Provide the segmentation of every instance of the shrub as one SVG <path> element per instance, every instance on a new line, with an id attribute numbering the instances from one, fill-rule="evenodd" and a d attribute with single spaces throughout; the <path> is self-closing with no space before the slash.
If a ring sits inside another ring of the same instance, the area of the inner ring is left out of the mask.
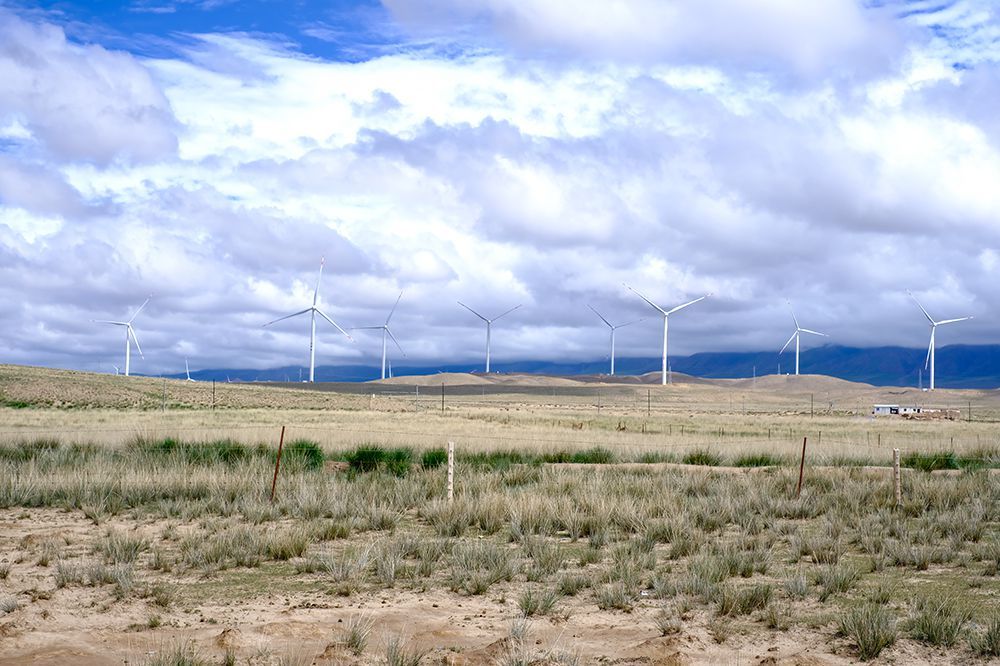
<path id="1" fill-rule="evenodd" d="M 404 448 L 397 448 L 388 451 L 385 460 L 385 470 L 389 473 L 400 478 L 407 475 L 412 465 L 413 455 L 412 449 Z"/>
<path id="2" fill-rule="evenodd" d="M 924 597 L 917 601 L 912 615 L 908 623 L 909 633 L 916 640 L 935 646 L 951 646 L 955 644 L 963 627 L 971 618 L 971 612 L 960 607 L 955 598 L 951 597 L 936 598 Z"/>
<path id="3" fill-rule="evenodd" d="M 839 621 L 839 633 L 853 640 L 858 646 L 859 658 L 863 661 L 871 660 L 878 656 L 883 649 L 893 644 L 896 639 L 896 621 L 885 608 L 879 605 L 870 603 L 865 603 L 852 609 L 842 616 Z"/>
<path id="4" fill-rule="evenodd" d="M 447 462 L 447 451 L 444 449 L 431 449 L 423 452 L 421 459 L 421 466 L 425 469 L 434 469 L 439 467 Z"/>
<path id="5" fill-rule="evenodd" d="M 689 452 L 681 459 L 684 464 L 694 465 L 717 466 L 722 465 L 722 457 L 705 449 Z"/>

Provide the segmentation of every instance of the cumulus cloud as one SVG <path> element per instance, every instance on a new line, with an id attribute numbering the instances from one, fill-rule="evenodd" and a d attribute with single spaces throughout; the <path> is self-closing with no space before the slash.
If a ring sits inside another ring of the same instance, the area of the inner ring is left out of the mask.
<path id="1" fill-rule="evenodd" d="M 402 21 L 417 30 L 452 33 L 457 29 L 474 35 L 479 32 L 496 35 L 506 42 L 535 54 L 556 53 L 592 58 L 608 57 L 642 61 L 687 61 L 735 64 L 742 67 L 785 69 L 806 75 L 839 70 L 846 72 L 863 66 L 882 65 L 897 53 L 903 42 L 889 17 L 855 0 L 703 0 L 695 3 L 682 0 L 619 0 L 601 3 L 582 3 L 571 0 L 384 0 L 384 4 Z"/>
<path id="2" fill-rule="evenodd" d="M 51 24 L 25 21 L 0 8 L 0 80 L 4 89 L 0 99 L 0 120 L 20 122 L 42 150 L 59 159 L 92 161 L 105 164 L 116 158 L 141 161 L 159 159 L 172 153 L 177 146 L 169 103 L 146 69 L 131 54 L 107 50 L 99 45 L 80 45 L 69 42 L 61 28 Z"/>
<path id="3" fill-rule="evenodd" d="M 649 307 L 621 287 L 626 281 L 666 306 L 712 291 L 716 295 L 673 321 L 672 352 L 777 348 L 788 336 L 787 297 L 802 320 L 847 345 L 926 344 L 923 321 L 903 290 L 909 286 L 944 316 L 978 315 L 954 340 L 986 343 L 1000 331 L 986 314 L 997 306 L 998 238 L 1000 155 L 995 119 L 967 102 L 979 94 L 995 96 L 996 64 L 959 69 L 922 38 L 906 43 L 906 56 L 853 79 L 854 60 L 913 30 L 913 25 L 884 26 L 883 15 L 840 0 L 821 4 L 829 35 L 802 9 L 814 3 L 724 3 L 651 3 L 635 0 L 609 4 L 606 36 L 586 46 L 600 18 L 564 4 L 477 0 L 458 12 L 462 24 L 504 35 L 506 43 L 452 54 L 410 49 L 360 62 L 334 62 L 241 33 L 186 36 L 176 55 L 145 59 L 67 40 L 58 26 L 3 18 L 0 66 L 18 75 L 0 81 L 0 291 L 5 359 L 107 370 L 120 354 L 118 334 L 88 323 L 91 318 L 120 318 L 154 294 L 136 326 L 148 359 L 135 361 L 137 372 L 175 371 L 184 366 L 270 366 L 306 362 L 307 323 L 293 320 L 263 331 L 261 323 L 309 305 L 321 255 L 327 262 L 320 303 L 343 326 L 378 324 L 404 290 L 393 324 L 411 362 L 480 358 L 481 323 L 454 303 L 457 299 L 490 314 L 525 304 L 497 327 L 496 358 L 598 358 L 605 353 L 605 331 L 586 303 L 619 321 L 649 316 L 619 340 L 622 355 L 656 354 L 659 331 Z M 361 335 L 354 345 L 328 326 L 321 331 L 319 363 L 377 359 L 378 343 Z M 407 25 L 449 26 L 442 13 L 458 6 L 439 0 L 429 5 L 388 4 Z M 552 45 L 568 55 L 556 65 L 537 54 Z M 809 85 L 784 86 L 789 70 Z M 81 113 L 64 119 L 56 109 L 79 106 Z M 83 126 L 90 141 L 66 143 Z"/>

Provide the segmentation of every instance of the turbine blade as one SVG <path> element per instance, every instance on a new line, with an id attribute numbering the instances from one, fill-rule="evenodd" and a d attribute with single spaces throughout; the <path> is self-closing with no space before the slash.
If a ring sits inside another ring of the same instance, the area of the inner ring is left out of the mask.
<path id="1" fill-rule="evenodd" d="M 614 326 L 613 328 L 616 329 L 631 325 L 638 323 L 639 323 L 645 320 L 644 318 L 640 318 L 640 319 L 635 320 Z"/>
<path id="2" fill-rule="evenodd" d="M 388 326 L 389 322 L 395 311 L 400 301 L 403 294 L 402 290 L 397 298 L 397 299 L 385 321 L 385 325 Z"/>
<path id="3" fill-rule="evenodd" d="M 940 321 L 935 324 L 940 325 L 952 323 L 969 320 L 973 319 L 973 316 L 964 317 Z"/>
<path id="4" fill-rule="evenodd" d="M 802 327 L 800 327 L 791 305 L 790 301 L 786 300 L 786 304 L 788 305 L 790 313 L 793 319 L 793 321 L 797 330 L 798 330 Z"/>
<path id="5" fill-rule="evenodd" d="M 924 367 L 926 370 L 929 366 L 931 354 L 934 344 L 934 334 L 935 330 L 933 327 L 928 348 L 927 354 L 925 360 L 925 365 Z"/>
<path id="6" fill-rule="evenodd" d="M 666 316 L 668 313 L 660 307 L 647 298 L 642 294 L 624 282 L 623 285 L 634 293 L 651 306 L 662 314 Z"/>
<path id="7" fill-rule="evenodd" d="M 493 318 L 491 321 L 495 321 L 502 317 L 503 317 L 518 309 L 522 307 L 522 305 L 520 304 L 499 315 Z"/>
<path id="8" fill-rule="evenodd" d="M 712 294 L 706 294 L 706 295 L 683 304 L 679 305 L 664 314 L 669 315 L 705 299 L 709 297 Z"/>
<path id="9" fill-rule="evenodd" d="M 273 320 L 262 325 L 262 327 L 266 327 L 283 320 L 287 319 L 303 314 L 310 312 L 314 308 L 308 308 L 301 311 L 281 317 L 277 319 Z"/>
<path id="10" fill-rule="evenodd" d="M 822 333 L 808 329 L 800 328 L 798 330 L 801 332 L 803 332 L 820 336 L 829 337 L 828 334 Z"/>
<path id="11" fill-rule="evenodd" d="M 97 323 L 101 323 L 126 326 L 129 325 L 128 322 L 124 322 L 107 320 L 91 320 L 92 322 Z"/>
<path id="12" fill-rule="evenodd" d="M 911 297 L 918 306 L 925 316 L 929 322 L 933 325 L 936 323 L 931 317 L 927 311 L 923 307 L 913 294 L 907 289 L 907 294 Z"/>
<path id="13" fill-rule="evenodd" d="M 588 304 L 588 307 L 607 325 L 612 328 L 616 328 L 602 315 L 592 305 Z"/>
<path id="14" fill-rule="evenodd" d="M 798 329 L 796 329 L 796 330 L 781 349 L 779 352 L 779 355 L 783 353 L 784 351 L 795 338 L 798 334 Z"/>
<path id="15" fill-rule="evenodd" d="M 315 310 L 317 314 L 318 314 L 325 319 L 345 335 L 349 339 L 353 342 L 353 337 L 342 328 L 322 311 L 317 308 Z"/>
<path id="16" fill-rule="evenodd" d="M 151 294 L 136 311 L 128 321 L 128 323 L 133 322 L 140 312 L 141 312 L 151 299 Z"/>
<path id="17" fill-rule="evenodd" d="M 490 322 L 485 317 L 463 303 L 459 301 L 457 303 L 471 312 L 485 322 Z"/>
<path id="18" fill-rule="evenodd" d="M 385 330 L 394 343 L 397 347 L 403 356 L 405 357 L 406 355 L 398 341 L 392 333 L 390 329 L 386 326 Z"/>
<path id="19" fill-rule="evenodd" d="M 315 307 L 317 303 L 318 297 L 318 292 L 322 276 L 323 270 L 325 263 L 325 257 L 321 257 L 321 263 L 317 280 L 316 287 L 314 291 L 313 307 Z"/>
<path id="20" fill-rule="evenodd" d="M 144 359 L 144 356 L 140 345 L 136 335 L 132 326 L 129 324 L 127 327 L 127 335 L 130 335 L 132 340 L 135 344 L 137 349 L 140 354 L 140 357 Z"/>
<path id="21" fill-rule="evenodd" d="M 352 327 L 349 328 L 349 330 L 380 330 L 387 327 L 384 325 L 380 325 L 378 326 Z"/>

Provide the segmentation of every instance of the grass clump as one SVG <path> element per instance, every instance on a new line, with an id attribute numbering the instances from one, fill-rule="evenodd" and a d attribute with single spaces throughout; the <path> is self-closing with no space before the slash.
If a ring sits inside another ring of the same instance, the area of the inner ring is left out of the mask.
<path id="1" fill-rule="evenodd" d="M 385 652 L 385 659 L 387 666 L 418 666 L 428 652 L 413 648 L 408 647 L 407 642 L 402 636 L 395 635 L 387 638 Z"/>
<path id="2" fill-rule="evenodd" d="M 1000 657 L 1000 610 L 995 610 L 982 629 L 970 637 L 970 647 L 976 654 L 986 657 Z"/>
<path id="3" fill-rule="evenodd" d="M 321 447 L 316 443 L 310 440 L 302 439 L 296 439 L 284 450 L 283 457 L 289 467 L 311 470 L 318 469 L 323 466 L 325 459 L 325 455 Z"/>
<path id="4" fill-rule="evenodd" d="M 756 467 L 779 466 L 783 465 L 785 461 L 780 457 L 767 453 L 755 453 L 738 456 L 733 462 L 733 466 L 740 467 Z"/>
<path id="5" fill-rule="evenodd" d="M 730 616 L 747 615 L 754 611 L 766 608 L 770 602 L 773 592 L 773 587 L 768 584 L 759 584 L 739 589 L 734 589 L 728 585 L 720 586 L 717 607 L 718 615 Z"/>
<path id="6" fill-rule="evenodd" d="M 858 579 L 860 574 L 855 568 L 845 566 L 831 565 L 820 569 L 816 575 L 816 582 L 820 586 L 819 601 L 824 602 L 832 595 L 846 592 L 850 590 Z"/>
<path id="7" fill-rule="evenodd" d="M 212 663 L 207 659 L 201 656 L 193 642 L 180 642 L 171 647 L 161 650 L 155 655 L 143 662 L 144 666 L 208 666 Z"/>
<path id="8" fill-rule="evenodd" d="M 964 626 L 971 618 L 972 612 L 960 606 L 957 599 L 953 597 L 934 598 L 930 597 L 924 597 L 917 600 L 908 623 L 909 636 L 919 641 L 936 646 L 951 646 L 956 643 Z"/>
<path id="9" fill-rule="evenodd" d="M 103 555 L 108 562 L 114 564 L 131 564 L 135 562 L 141 552 L 147 549 L 149 545 L 148 540 L 142 537 L 115 530 L 109 530 L 104 538 L 95 544 L 94 551 Z"/>
<path id="10" fill-rule="evenodd" d="M 363 446 L 347 454 L 346 459 L 353 473 L 367 473 L 379 471 L 383 471 L 399 477 L 406 476 L 413 464 L 413 451 L 408 448 L 385 449 L 379 446 Z"/>
<path id="11" fill-rule="evenodd" d="M 353 615 L 348 621 L 343 642 L 353 655 L 358 656 L 363 655 L 374 626 L 374 619 L 366 615 Z"/>
<path id="12" fill-rule="evenodd" d="M 708 450 L 703 449 L 686 453 L 682 459 L 683 464 L 693 465 L 718 466 L 722 465 L 722 457 Z"/>
<path id="13" fill-rule="evenodd" d="M 421 467 L 425 469 L 434 469 L 444 465 L 447 461 L 447 451 L 442 448 L 425 450 L 421 456 Z"/>
<path id="14" fill-rule="evenodd" d="M 865 603 L 850 610 L 840 618 L 838 629 L 840 634 L 853 640 L 858 645 L 858 655 L 860 660 L 867 661 L 874 659 L 887 647 L 891 646 L 895 642 L 897 634 L 896 621 L 884 607 L 876 604 Z"/>
<path id="15" fill-rule="evenodd" d="M 912 452 L 904 455 L 901 461 L 902 466 L 928 472 L 939 470 L 951 470 L 960 469 L 959 459 L 954 452 L 925 453 L 917 452 Z"/>

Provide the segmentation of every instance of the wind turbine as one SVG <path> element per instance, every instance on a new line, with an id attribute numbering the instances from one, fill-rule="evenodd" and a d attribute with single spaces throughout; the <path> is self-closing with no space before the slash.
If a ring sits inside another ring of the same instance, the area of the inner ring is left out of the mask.
<path id="1" fill-rule="evenodd" d="M 688 302 L 677 306 L 670 310 L 665 310 L 625 283 L 624 286 L 634 293 L 663 315 L 663 338 L 662 353 L 661 384 L 667 385 L 667 367 L 668 345 L 668 324 L 669 316 L 680 310 L 707 298 L 713 294 L 710 293 Z"/>
<path id="2" fill-rule="evenodd" d="M 610 375 L 614 377 L 615 371 L 615 331 L 620 328 L 643 321 L 643 319 L 636 320 L 621 324 L 614 325 L 592 306 L 588 304 L 588 307 L 610 328 Z"/>
<path id="3" fill-rule="evenodd" d="M 796 344 L 795 351 L 795 375 L 799 376 L 800 336 L 801 332 L 826 337 L 830 337 L 826 334 L 808 329 L 801 328 L 796 318 L 789 302 L 788 305 L 796 328 L 792 335 L 779 352 L 779 356 L 787 348 L 790 343 L 794 340 Z"/>
<path id="4" fill-rule="evenodd" d="M 325 258 L 322 258 L 313 299 L 312 306 L 301 311 L 287 315 L 271 321 L 262 326 L 266 327 L 283 320 L 309 313 L 311 317 L 310 340 L 310 357 L 309 382 L 314 382 L 315 366 L 315 352 L 316 318 L 317 314 L 326 320 L 346 336 L 349 340 L 353 341 L 353 338 L 342 328 L 322 311 L 317 307 L 318 297 L 318 292 L 325 262 Z"/>
<path id="5" fill-rule="evenodd" d="M 124 376 L 130 376 L 130 349 L 131 343 L 133 341 L 141 357 L 144 358 L 139 343 L 132 326 L 132 323 L 138 315 L 148 303 L 151 298 L 150 295 L 127 321 L 93 320 L 96 323 L 103 323 L 125 327 L 125 355 Z"/>
<path id="6" fill-rule="evenodd" d="M 486 323 L 486 373 L 490 374 L 491 342 L 491 331 L 492 323 L 504 316 L 522 307 L 520 304 L 491 319 L 485 317 L 460 301 L 457 303 L 467 309 Z"/>
<path id="7" fill-rule="evenodd" d="M 196 381 L 191 378 L 189 370 L 188 360 L 189 359 L 185 358 L 186 380 L 187 381 L 192 382 Z"/>
<path id="8" fill-rule="evenodd" d="M 401 298 L 403 292 L 401 291 L 397 299 L 383 325 L 377 326 L 355 327 L 351 330 L 382 330 L 382 352 L 381 379 L 386 379 L 387 357 L 387 337 L 391 339 L 405 358 L 405 353 L 389 328 L 389 322 Z"/>
<path id="9" fill-rule="evenodd" d="M 930 344 L 929 342 L 928 353 L 925 362 L 925 369 L 929 364 L 930 374 L 929 390 L 934 390 L 935 386 L 935 336 L 937 326 L 973 319 L 973 316 L 937 321 L 932 318 L 912 293 L 908 289 L 907 292 L 917 304 L 927 319 L 931 327 Z"/>
<path id="10" fill-rule="evenodd" d="M 112 365 L 115 371 L 115 375 L 117 376 L 120 374 L 120 370 L 119 366 L 115 365 Z"/>

